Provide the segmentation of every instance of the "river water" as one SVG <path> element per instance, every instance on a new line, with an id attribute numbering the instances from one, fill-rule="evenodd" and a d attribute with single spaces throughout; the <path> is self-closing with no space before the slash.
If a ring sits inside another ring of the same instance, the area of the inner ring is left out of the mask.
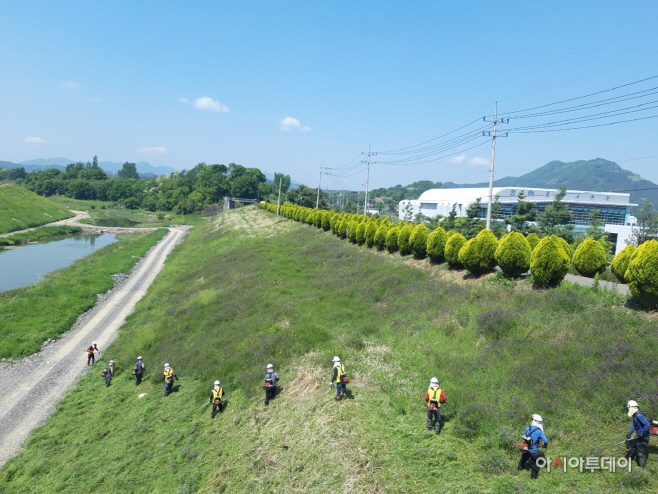
<path id="1" fill-rule="evenodd" d="M 100 235 L 80 235 L 68 236 L 62 239 L 53 240 L 19 246 L 0 249 L 0 292 L 20 287 L 24 287 L 41 280 L 45 274 L 69 266 L 79 259 L 116 241 L 116 234 L 102 234 Z"/>

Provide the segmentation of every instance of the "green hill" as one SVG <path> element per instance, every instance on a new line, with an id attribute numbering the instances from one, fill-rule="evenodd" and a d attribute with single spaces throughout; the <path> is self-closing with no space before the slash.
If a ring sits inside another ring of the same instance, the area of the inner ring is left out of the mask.
<path id="1" fill-rule="evenodd" d="M 74 216 L 73 213 L 30 191 L 18 186 L 8 185 L 0 186 L 0 234 L 39 226 L 44 224 Z"/>
<path id="2" fill-rule="evenodd" d="M 657 463 L 654 446 L 645 471 L 581 473 L 577 468 L 542 473 L 532 482 L 529 471 L 517 472 L 520 437 L 534 412 L 542 414 L 550 444 L 547 456 L 576 457 L 621 456 L 623 448 L 608 446 L 624 438 L 630 424 L 623 404 L 632 397 L 650 414 L 657 412 L 658 338 L 654 320 L 645 313 L 630 311 L 619 294 L 565 284 L 555 290 L 532 290 L 524 281 L 499 283 L 493 278 L 476 279 L 420 261 L 383 254 L 342 241 L 327 232 L 249 207 L 226 212 L 195 228 L 168 258 L 163 270 L 95 368 L 70 391 L 50 420 L 31 435 L 20 454 L 0 469 L 0 493 L 98 492 L 164 493 L 301 492 L 338 492 L 545 493 L 657 491 Z M 437 375 L 449 401 L 443 408 L 444 426 L 439 436 L 426 430 L 425 394 L 430 377 Z M 329 385 L 332 356 L 340 355 L 352 380 L 348 399 L 335 403 Z M 227 409 L 211 421 L 207 403 L 211 382 L 219 378 L 229 395 Z M 266 409 L 263 405 L 263 375 L 269 361 L 281 375 L 281 391 Z M 164 398 L 160 376 L 165 361 L 183 378 L 169 397 Z M 129 373 L 137 355 L 143 355 L 147 370 L 146 380 L 137 389 Z M 105 388 L 98 373 L 111 357 L 118 371 L 111 387 Z"/>
<path id="3" fill-rule="evenodd" d="M 502 187 L 509 186 L 555 188 L 564 185 L 573 190 L 612 191 L 630 192 L 632 203 L 641 204 L 648 201 L 658 205 L 658 185 L 628 170 L 624 169 L 615 163 L 601 158 L 590 160 L 583 160 L 567 163 L 559 161 L 552 161 L 535 170 L 518 177 L 505 177 L 495 181 L 493 185 Z M 473 184 L 469 185 L 449 183 L 444 183 L 444 187 L 486 187 L 488 183 Z M 651 190 L 640 190 L 649 188 Z"/>

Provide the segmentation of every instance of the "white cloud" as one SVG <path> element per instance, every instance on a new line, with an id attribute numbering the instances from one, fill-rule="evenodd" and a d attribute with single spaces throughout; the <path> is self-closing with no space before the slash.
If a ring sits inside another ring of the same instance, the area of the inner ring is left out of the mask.
<path id="1" fill-rule="evenodd" d="M 473 165 L 489 165 L 490 163 L 489 159 L 479 157 L 475 157 L 471 159 L 470 158 L 469 163 Z"/>
<path id="2" fill-rule="evenodd" d="M 24 143 L 31 144 L 37 144 L 41 145 L 42 144 L 46 144 L 46 141 L 41 138 L 42 137 L 32 136 L 27 136 L 23 141 Z"/>
<path id="3" fill-rule="evenodd" d="M 166 154 L 167 150 L 163 147 L 159 146 L 155 147 L 148 147 L 142 148 L 137 150 L 138 153 L 143 154 Z"/>
<path id="4" fill-rule="evenodd" d="M 189 100 L 187 98 L 183 97 L 179 98 L 179 100 L 181 103 L 189 103 Z"/>
<path id="5" fill-rule="evenodd" d="M 78 89 L 81 87 L 79 83 L 72 81 L 65 81 L 61 83 L 61 86 L 65 89 L 73 90 L 74 89 Z"/>
<path id="6" fill-rule="evenodd" d="M 279 121 L 280 125 L 280 130 L 284 131 L 288 131 L 293 129 L 300 132 L 304 132 L 310 130 L 310 127 L 306 126 L 302 126 L 299 120 L 289 116 L 287 116 Z"/>
<path id="7" fill-rule="evenodd" d="M 221 104 L 220 102 L 209 97 L 208 96 L 197 98 L 194 102 L 194 107 L 200 110 L 206 110 L 218 112 L 229 112 L 229 108 L 225 105 Z"/>
<path id="8" fill-rule="evenodd" d="M 463 155 L 456 156 L 448 159 L 447 161 L 450 163 L 462 163 L 466 158 L 466 156 L 462 154 Z"/>

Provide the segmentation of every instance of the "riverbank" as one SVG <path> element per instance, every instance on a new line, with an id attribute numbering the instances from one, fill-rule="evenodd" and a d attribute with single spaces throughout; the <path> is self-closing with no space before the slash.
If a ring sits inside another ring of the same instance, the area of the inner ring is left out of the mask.
<path id="1" fill-rule="evenodd" d="M 15 232 L 40 226 L 58 220 L 71 217 L 73 213 L 66 208 L 56 204 L 51 201 L 21 187 L 14 185 L 8 185 L 0 188 L 0 234 Z"/>
<path id="2" fill-rule="evenodd" d="M 127 274 L 145 253 L 167 233 L 166 228 L 148 233 L 136 233 L 122 236 L 119 241 L 75 262 L 72 266 L 48 274 L 36 285 L 0 293 L 0 358 L 19 358 L 37 352 L 47 339 L 56 339 L 70 328 L 78 316 L 94 306 L 100 296 L 112 288 L 115 282 L 112 276 L 118 273 Z"/>
<path id="3" fill-rule="evenodd" d="M 21 233 L 5 236 L 0 236 L 0 247 L 7 246 L 13 246 L 46 239 L 69 235 L 82 233 L 83 229 L 77 226 L 46 226 Z"/>

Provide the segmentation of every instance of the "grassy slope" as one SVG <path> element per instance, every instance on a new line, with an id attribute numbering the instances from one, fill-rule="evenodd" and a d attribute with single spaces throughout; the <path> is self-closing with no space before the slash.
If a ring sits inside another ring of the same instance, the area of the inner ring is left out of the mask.
<path id="1" fill-rule="evenodd" d="M 0 234 L 23 229 L 39 226 L 47 223 L 74 216 L 73 213 L 62 207 L 54 204 L 50 201 L 28 190 L 18 186 L 2 186 L 0 189 L 0 203 L 2 206 L 0 209 Z"/>
<path id="2" fill-rule="evenodd" d="M 37 352 L 45 339 L 56 338 L 69 329 L 79 315 L 95 305 L 97 301 L 97 294 L 106 292 L 115 284 L 110 275 L 117 273 L 129 273 L 134 264 L 168 231 L 161 229 L 148 234 L 137 234 L 121 235 L 121 240 L 79 260 L 69 267 L 47 274 L 41 282 L 32 286 L 21 288 L 0 293 L 0 358 L 17 358 Z"/>
<path id="3" fill-rule="evenodd" d="M 288 492 L 548 492 L 626 492 L 658 488 L 654 455 L 646 473 L 542 473 L 538 481 L 530 482 L 528 471 L 516 474 L 517 442 L 532 413 L 542 413 L 551 443 L 549 454 L 589 456 L 622 437 L 629 424 L 622 404 L 631 397 L 655 411 L 658 388 L 654 355 L 658 346 L 656 328 L 646 316 L 626 311 L 619 296 L 569 286 L 551 291 L 531 291 L 526 284 L 511 286 L 479 280 L 466 281 L 450 271 L 412 267 L 413 262 L 352 246 L 316 229 L 247 208 L 220 214 L 217 225 L 198 226 L 172 254 L 163 271 L 102 359 L 115 358 L 119 372 L 111 388 L 104 388 L 96 372 L 82 379 L 47 425 L 34 432 L 21 455 L 7 463 L 0 473 L 1 492 Z M 448 397 L 443 434 L 439 438 L 425 431 L 424 395 L 429 377 L 437 374 Z M 353 380 L 352 398 L 336 404 L 325 392 L 333 354 L 341 355 Z M 274 361 L 282 378 L 282 392 L 267 410 L 262 407 L 261 379 L 266 361 Z M 228 409 L 210 423 L 208 407 L 200 410 L 213 379 L 220 378 L 230 395 Z M 165 400 L 158 377 L 163 362 L 168 360 L 183 379 L 174 394 Z M 128 372 L 137 354 L 143 355 L 151 376 L 136 390 Z"/>

